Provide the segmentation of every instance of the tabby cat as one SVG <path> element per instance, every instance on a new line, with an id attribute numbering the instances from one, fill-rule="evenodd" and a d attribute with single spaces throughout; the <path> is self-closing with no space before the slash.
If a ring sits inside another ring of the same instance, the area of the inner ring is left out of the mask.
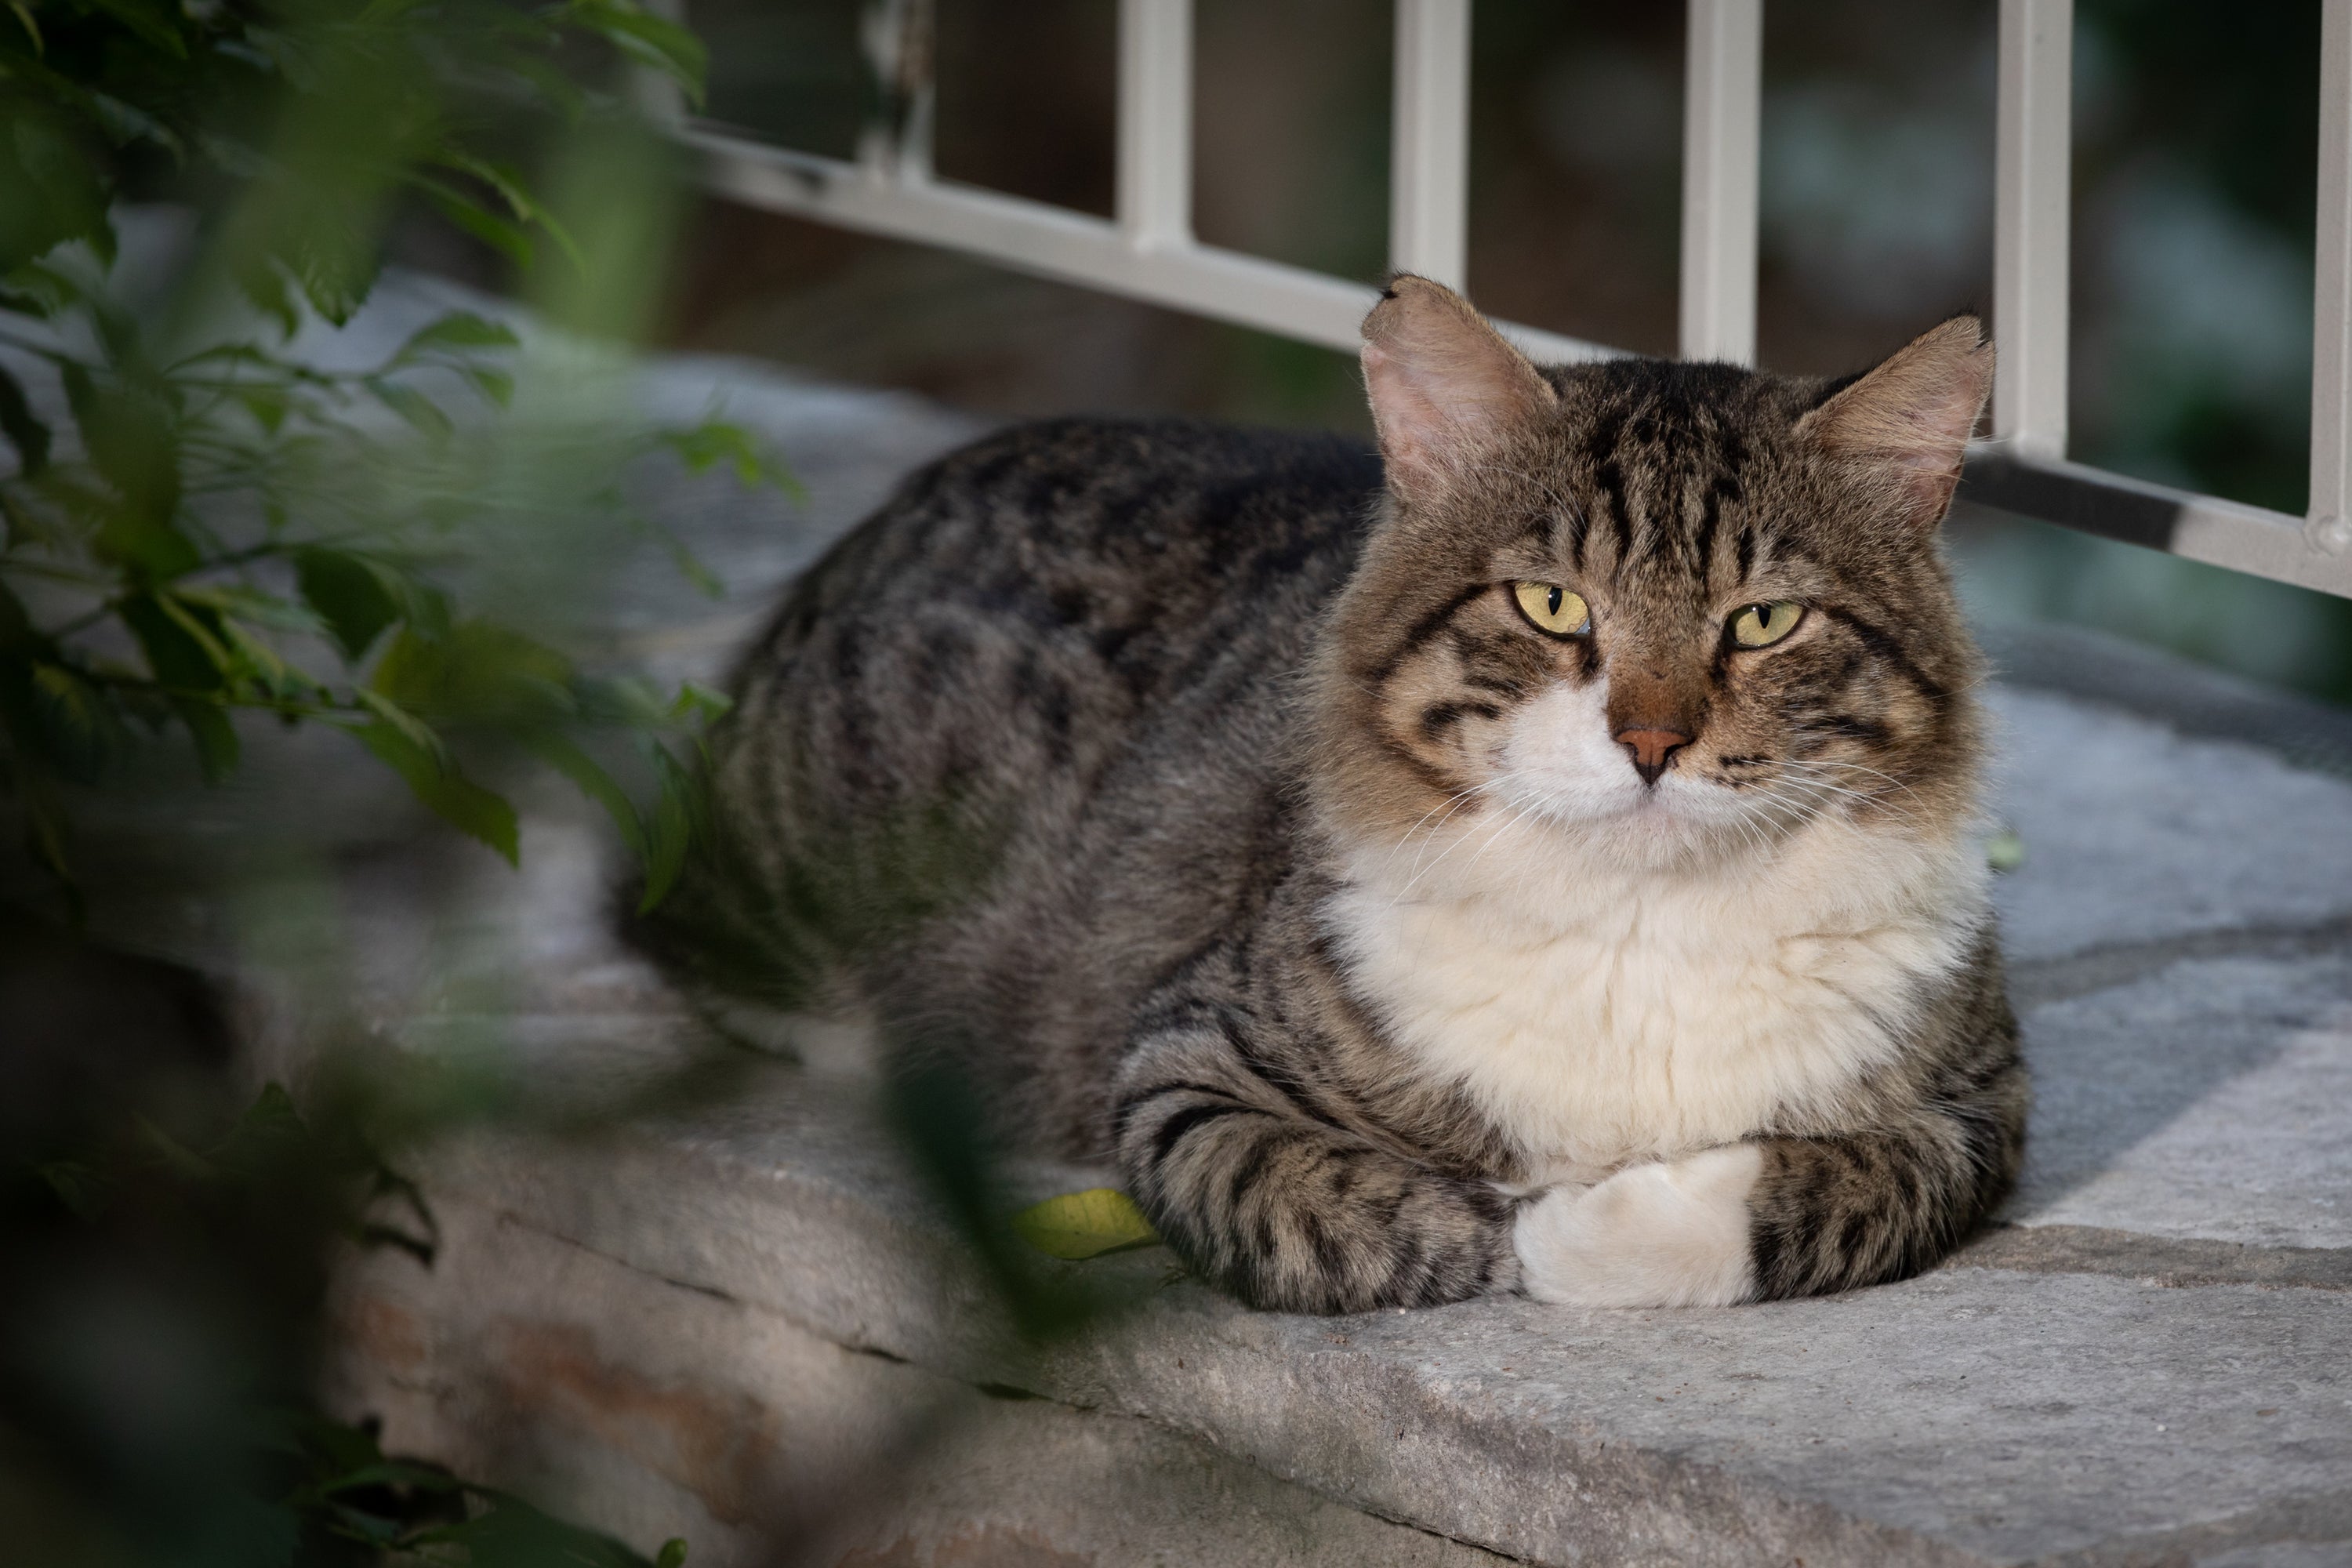
<path id="1" fill-rule="evenodd" d="M 1255 1305 L 1318 1313 L 1431 1305 L 1495 1291 L 1618 1306 L 1729 1303 L 1865 1286 L 1932 1265 L 2001 1198 L 2019 1163 L 2027 1095 L 1974 828 L 1982 748 L 1978 668 L 1936 538 L 1992 371 L 1977 320 L 1947 321 L 1867 374 L 1834 383 L 1642 359 L 1538 369 L 1442 286 L 1398 277 L 1363 327 L 1378 455 L 1343 440 L 1165 421 L 1065 420 L 1007 430 L 927 468 L 803 576 L 742 664 L 713 752 L 714 847 L 644 934 L 686 969 L 814 1020 L 805 1040 L 860 1031 L 903 1050 L 947 1052 L 985 1085 L 995 1125 L 1071 1155 L 1115 1158 L 1129 1190 L 1189 1266 Z"/>

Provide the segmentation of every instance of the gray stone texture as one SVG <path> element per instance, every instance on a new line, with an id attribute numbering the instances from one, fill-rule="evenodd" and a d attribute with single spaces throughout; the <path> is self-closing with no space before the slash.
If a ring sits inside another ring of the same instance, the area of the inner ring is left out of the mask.
<path id="1" fill-rule="evenodd" d="M 828 1563 L 1475 1563 L 1489 1552 L 1544 1563 L 2194 1563 L 2209 1568 L 2352 1564 L 2352 784 L 2327 766 L 2343 719 L 2215 682 L 2116 645 L 2039 638 L 1990 692 L 2003 749 L 1996 816 L 2023 837 L 2028 858 L 1998 889 L 2038 1096 L 2027 1177 L 2000 1226 L 1925 1279 L 1843 1297 L 1716 1311 L 1605 1312 L 1502 1300 L 1329 1321 L 1246 1311 L 1187 1280 L 1160 1248 L 1026 1273 L 1106 1306 L 1083 1331 L 1034 1343 L 1011 1331 L 1003 1298 L 864 1089 L 726 1047 L 599 928 L 606 851 L 575 801 L 535 798 L 518 876 L 469 851 L 434 864 L 352 854 L 332 897 L 362 973 L 353 996 L 325 999 L 247 970 L 256 1070 L 300 1080 L 322 1025 L 352 1008 L 404 1048 L 496 1041 L 551 1115 L 447 1141 L 415 1161 L 448 1232 L 440 1266 L 356 1257 L 340 1279 L 329 1386 L 341 1406 L 383 1415 L 390 1444 L 543 1486 L 643 1546 L 684 1532 L 699 1563 L 751 1561 L 772 1529 Z M 614 645 L 677 673 L 715 673 L 786 574 L 919 462 L 977 426 L 907 397 L 809 385 L 741 363 L 696 359 L 650 368 L 647 405 L 693 415 L 713 396 L 774 440 L 810 489 L 806 504 L 739 496 L 726 481 L 648 475 L 647 496 L 728 581 L 715 605 L 648 570 L 614 602 Z M 1018 1167 L 993 1207 L 1101 1180 L 1100 1173 Z M 553 1124 L 633 1094 L 633 1114 L 590 1135 Z M 385 309 L 425 311 L 448 292 L 400 283 Z M 386 837 L 379 795 L 359 838 Z M 2273 742 L 2318 736 L 2294 763 Z"/>

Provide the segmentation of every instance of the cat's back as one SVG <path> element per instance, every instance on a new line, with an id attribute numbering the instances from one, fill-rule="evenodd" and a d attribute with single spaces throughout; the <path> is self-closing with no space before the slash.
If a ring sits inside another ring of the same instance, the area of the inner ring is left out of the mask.
<path id="1" fill-rule="evenodd" d="M 1007 1070 L 1115 1044 L 1129 1007 L 1163 970 L 1230 920 L 1282 842 L 1280 767 L 1315 627 L 1351 572 L 1381 494 L 1381 465 L 1367 447 L 1333 436 L 1239 429 L 1181 420 L 1069 419 L 1010 427 L 923 468 L 800 578 L 737 668 L 734 709 L 711 734 L 711 837 L 667 901 L 631 928 L 639 942 L 719 989 L 793 1014 L 952 1017 L 1011 1052 Z M 1075 1140 L 1087 1113 L 1048 1093 L 1058 1134 Z M 1098 1076 L 1068 1064 L 1047 1077 L 1070 1089 Z"/>
<path id="2" fill-rule="evenodd" d="M 1236 667 L 1265 671 L 1302 658 L 1315 618 L 1351 567 L 1381 480 L 1370 449 L 1339 437 L 1230 427 L 1189 420 L 1064 419 L 1013 426 L 947 456 L 922 470 L 800 579 L 738 675 L 740 725 L 824 764 L 813 770 L 864 801 L 1019 795 L 1059 781 L 1087 782 L 1133 748 L 1139 729 Z"/>

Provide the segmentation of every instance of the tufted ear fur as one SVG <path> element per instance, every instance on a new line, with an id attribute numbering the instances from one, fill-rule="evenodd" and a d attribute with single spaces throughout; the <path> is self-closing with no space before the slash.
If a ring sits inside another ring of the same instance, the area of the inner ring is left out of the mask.
<path id="1" fill-rule="evenodd" d="M 1450 472 L 1496 446 L 1508 431 L 1557 407 L 1557 395 L 1529 362 L 1500 336 L 1465 300 L 1443 286 L 1414 275 L 1399 275 L 1363 322 L 1361 361 L 1373 416 L 1392 487 L 1421 494 L 1443 484 Z"/>
<path id="2" fill-rule="evenodd" d="M 1796 431 L 1824 453 L 1874 471 L 1888 486 L 1896 511 L 1924 532 L 1942 521 L 1958 481 L 1967 444 L 1991 389 L 1995 353 L 1976 316 L 1963 314 L 1933 328 L 1798 420 Z"/>

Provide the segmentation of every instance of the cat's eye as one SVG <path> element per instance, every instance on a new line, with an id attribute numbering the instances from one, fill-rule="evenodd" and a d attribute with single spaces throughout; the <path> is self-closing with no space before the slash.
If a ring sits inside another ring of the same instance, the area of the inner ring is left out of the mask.
<path id="1" fill-rule="evenodd" d="M 1551 634 L 1564 636 L 1582 634 L 1591 628 L 1591 616 L 1585 601 L 1579 595 L 1556 584 L 1536 582 L 1521 582 L 1515 584 L 1514 595 L 1519 608 L 1537 627 Z"/>
<path id="2" fill-rule="evenodd" d="M 1728 625 L 1732 638 L 1740 647 L 1759 648 L 1780 641 L 1792 632 L 1803 617 L 1804 606 L 1791 600 L 1748 605 L 1736 613 Z"/>

